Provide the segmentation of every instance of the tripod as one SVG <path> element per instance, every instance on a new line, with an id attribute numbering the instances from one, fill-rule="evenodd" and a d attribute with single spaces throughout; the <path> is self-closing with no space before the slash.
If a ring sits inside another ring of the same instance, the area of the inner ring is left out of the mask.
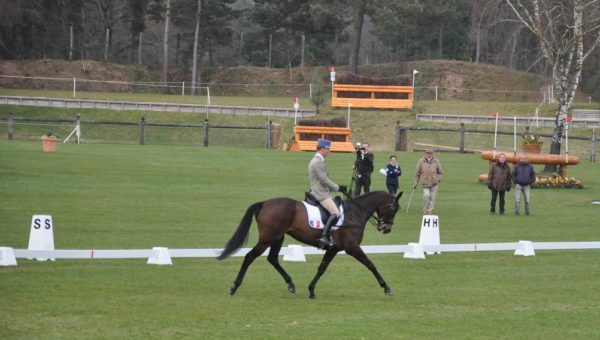
<path id="1" fill-rule="evenodd" d="M 351 199 L 355 198 L 356 187 L 357 185 L 356 181 L 358 174 L 358 167 L 355 166 L 353 172 L 351 179 L 351 181 L 349 187 L 349 198 Z"/>

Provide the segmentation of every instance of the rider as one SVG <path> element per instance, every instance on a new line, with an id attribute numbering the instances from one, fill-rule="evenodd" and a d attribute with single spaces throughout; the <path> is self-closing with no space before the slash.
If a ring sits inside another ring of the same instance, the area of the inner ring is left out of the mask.
<path id="1" fill-rule="evenodd" d="M 310 192 L 330 214 L 322 231 L 322 234 L 318 241 L 320 247 L 324 248 L 333 245 L 330 230 L 340 216 L 340 212 L 331 196 L 331 191 L 347 192 L 347 187 L 343 185 L 338 185 L 329 179 L 327 170 L 325 164 L 325 159 L 330 151 L 331 141 L 323 139 L 318 139 L 317 144 L 317 152 L 308 165 L 308 170 L 310 185 Z"/>

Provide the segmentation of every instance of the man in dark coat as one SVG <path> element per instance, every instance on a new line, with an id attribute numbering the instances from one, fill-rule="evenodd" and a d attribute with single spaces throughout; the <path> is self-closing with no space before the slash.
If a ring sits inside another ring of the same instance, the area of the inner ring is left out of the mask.
<path id="1" fill-rule="evenodd" d="M 369 145 L 366 141 L 361 144 L 359 149 L 356 153 L 356 160 L 354 166 L 354 170 L 355 168 L 357 173 L 355 192 L 353 197 L 358 197 L 361 192 L 361 188 L 364 188 L 365 193 L 370 193 L 371 175 L 374 169 L 374 155 L 369 150 Z"/>
<path id="2" fill-rule="evenodd" d="M 515 214 L 520 216 L 520 207 L 521 193 L 525 198 L 525 214 L 530 216 L 530 191 L 531 185 L 535 182 L 536 178 L 536 174 L 532 165 L 528 162 L 527 155 L 523 153 L 520 156 L 520 161 L 515 167 L 512 176 L 512 178 L 515 184 Z"/>
<path id="3" fill-rule="evenodd" d="M 493 164 L 489 171 L 488 175 L 487 184 L 492 193 L 491 199 L 490 210 L 491 215 L 495 215 L 497 198 L 499 195 L 499 214 L 504 216 L 505 208 L 505 192 L 510 190 L 512 182 L 511 172 L 511 168 L 506 162 L 506 154 L 502 153 L 498 157 L 498 161 Z"/>

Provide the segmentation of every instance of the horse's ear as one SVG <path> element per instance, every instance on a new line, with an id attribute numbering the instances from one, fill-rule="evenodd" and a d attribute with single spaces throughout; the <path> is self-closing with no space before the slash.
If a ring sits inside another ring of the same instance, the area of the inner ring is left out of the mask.
<path id="1" fill-rule="evenodd" d="M 396 197 L 395 199 L 397 203 L 403 194 L 403 191 L 401 191 Z"/>

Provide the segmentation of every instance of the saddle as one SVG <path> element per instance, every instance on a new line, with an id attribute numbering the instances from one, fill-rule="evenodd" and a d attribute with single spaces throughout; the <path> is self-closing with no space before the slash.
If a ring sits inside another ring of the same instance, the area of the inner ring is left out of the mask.
<path id="1" fill-rule="evenodd" d="M 309 192 L 305 192 L 305 197 L 304 202 L 308 203 L 307 204 L 315 206 L 319 208 L 319 213 L 320 211 L 322 221 L 327 221 L 330 215 L 329 211 L 326 210 L 313 195 Z M 342 214 L 343 208 L 343 201 L 341 197 L 336 195 L 333 199 L 336 205 Z"/>

